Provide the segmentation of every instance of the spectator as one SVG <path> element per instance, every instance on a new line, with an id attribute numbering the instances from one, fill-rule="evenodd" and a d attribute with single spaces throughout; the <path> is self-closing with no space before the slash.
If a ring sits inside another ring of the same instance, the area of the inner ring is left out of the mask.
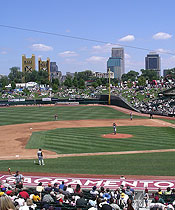
<path id="1" fill-rule="evenodd" d="M 42 193 L 40 192 L 44 191 L 44 188 L 41 181 L 36 188 L 36 191 Z"/>
<path id="2" fill-rule="evenodd" d="M 29 210 L 32 210 L 30 209 L 35 210 L 36 206 L 37 207 L 36 203 L 35 205 L 31 199 L 27 199 L 27 202 L 26 200 L 27 205 L 29 208 Z"/>
<path id="3" fill-rule="evenodd" d="M 66 196 L 69 196 L 70 194 L 68 190 L 67 192 L 67 186 L 64 186 L 63 189 L 62 193 Z"/>
<path id="4" fill-rule="evenodd" d="M 19 207 L 23 206 L 25 202 L 24 198 L 21 197 L 21 195 L 18 195 L 18 198 L 14 200 L 17 204 Z"/>
<path id="5" fill-rule="evenodd" d="M 48 183 L 48 185 L 45 189 L 45 191 L 48 191 L 50 193 L 52 189 L 52 187 L 51 183 Z"/>
<path id="6" fill-rule="evenodd" d="M 102 199 L 104 194 L 105 194 L 105 190 L 104 187 L 101 187 L 100 190 L 99 194 Z"/>
<path id="7" fill-rule="evenodd" d="M 114 199 L 112 198 L 110 198 L 109 203 L 113 210 L 120 210 L 120 208 L 115 202 L 114 204 Z"/>
<path id="8" fill-rule="evenodd" d="M 51 195 L 47 192 L 43 197 L 42 202 L 47 203 L 54 202 L 54 200 Z"/>
<path id="9" fill-rule="evenodd" d="M 148 190 L 149 189 L 145 188 L 144 197 L 145 206 L 147 209 L 148 205 L 148 203 L 149 197 Z"/>
<path id="10" fill-rule="evenodd" d="M 97 198 L 96 196 L 93 196 L 92 199 L 89 200 L 89 205 L 92 207 L 96 207 L 97 205 L 96 197 Z"/>
<path id="11" fill-rule="evenodd" d="M 59 189 L 63 190 L 63 189 L 65 185 L 64 186 L 64 181 L 61 182 L 63 183 L 59 185 Z"/>
<path id="12" fill-rule="evenodd" d="M 84 198 L 83 193 L 80 193 L 79 196 L 81 198 L 77 199 L 76 204 L 78 206 L 86 206 L 87 204 L 87 202 Z"/>
<path id="13" fill-rule="evenodd" d="M 105 194 L 104 192 L 103 198 L 106 198 L 108 201 L 111 197 L 109 188 L 107 188 Z"/>
<path id="14" fill-rule="evenodd" d="M 96 197 L 99 193 L 96 189 L 97 189 L 96 186 L 93 186 L 91 191 L 90 192 L 91 195 Z"/>
<path id="15" fill-rule="evenodd" d="M 171 195 L 171 188 L 169 187 L 167 187 L 167 189 L 164 194 L 167 195 Z"/>
<path id="16" fill-rule="evenodd" d="M 1 196 L 0 199 L 0 209 L 3 210 L 16 210 L 16 209 L 11 199 L 7 196 Z"/>
<path id="17" fill-rule="evenodd" d="M 74 192 L 77 196 L 78 195 L 82 192 L 81 187 L 79 184 L 77 184 Z"/>
<path id="18" fill-rule="evenodd" d="M 67 188 L 67 191 L 71 194 L 75 193 L 74 192 L 73 187 L 72 189 L 71 184 L 69 184 Z"/>
<path id="19" fill-rule="evenodd" d="M 133 200 L 129 199 L 127 201 L 127 210 L 134 210 L 133 206 L 132 205 L 132 201 Z"/>
<path id="20" fill-rule="evenodd" d="M 38 192 L 36 191 L 35 190 L 33 197 L 32 198 L 34 202 L 39 202 L 41 199 Z"/>
<path id="21" fill-rule="evenodd" d="M 28 197 L 29 199 L 29 194 L 25 191 L 23 190 L 22 189 L 19 193 L 20 196 L 26 200 Z"/>
<path id="22" fill-rule="evenodd" d="M 58 184 L 56 183 L 55 182 L 53 188 L 52 186 L 52 191 L 57 192 L 59 192 L 59 189 L 57 188 Z"/>

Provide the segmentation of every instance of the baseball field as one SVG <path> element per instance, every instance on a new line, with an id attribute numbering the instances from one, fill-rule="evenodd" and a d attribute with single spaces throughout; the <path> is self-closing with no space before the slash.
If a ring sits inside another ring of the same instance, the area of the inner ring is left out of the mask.
<path id="1" fill-rule="evenodd" d="M 0 171 L 5 172 L 9 166 L 12 171 L 19 170 L 23 172 L 42 173 L 77 174 L 110 175 L 167 176 L 175 176 L 175 169 L 174 165 L 175 153 L 175 120 L 164 119 L 157 117 L 150 120 L 148 116 L 139 114 L 133 112 L 133 120 L 130 120 L 129 111 L 118 107 L 110 106 L 91 106 L 86 105 L 82 106 L 32 106 L 0 108 Z M 37 163 L 37 149 L 42 147 L 45 160 L 45 165 L 40 167 Z M 113 135 L 113 122 L 117 123 L 117 135 Z M 53 119 L 56 113 L 58 116 L 58 120 Z"/>

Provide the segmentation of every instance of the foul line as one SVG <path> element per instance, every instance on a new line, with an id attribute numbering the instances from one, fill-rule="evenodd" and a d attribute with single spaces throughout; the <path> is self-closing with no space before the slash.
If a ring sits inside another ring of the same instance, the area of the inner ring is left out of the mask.
<path id="1" fill-rule="evenodd" d="M 120 155 L 133 154 L 150 153 L 154 153 L 171 152 L 175 152 L 175 149 L 163 149 L 161 150 L 149 150 L 133 151 L 129 151 L 113 152 L 107 152 L 91 153 L 87 153 L 71 154 L 65 154 L 53 155 L 49 155 L 45 156 L 45 159 L 57 158 L 62 157 L 74 157 L 91 156 L 98 156 L 115 155 Z M 0 160 L 5 160 L 6 158 L 10 159 L 9 158 L 21 160 L 19 159 L 36 159 L 36 157 L 28 156 L 19 156 L 17 159 L 16 156 L 2 156 L 1 155 Z"/>

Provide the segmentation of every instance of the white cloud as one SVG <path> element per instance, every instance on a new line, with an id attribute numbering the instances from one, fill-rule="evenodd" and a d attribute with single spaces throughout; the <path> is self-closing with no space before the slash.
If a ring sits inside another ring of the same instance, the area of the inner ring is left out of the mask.
<path id="1" fill-rule="evenodd" d="M 4 54 L 3 55 L 7 54 L 7 51 L 1 51 L 0 54 Z"/>
<path id="2" fill-rule="evenodd" d="M 119 41 L 124 42 L 128 42 L 136 40 L 135 39 L 134 35 L 128 35 L 124 37 L 123 36 L 120 40 L 119 38 Z"/>
<path id="3" fill-rule="evenodd" d="M 103 47 L 99 45 L 95 45 L 94 47 L 93 45 L 93 49 L 97 50 L 101 50 L 102 48 Z"/>
<path id="4" fill-rule="evenodd" d="M 130 59 L 131 57 L 129 54 L 125 53 L 125 59 Z"/>
<path id="5" fill-rule="evenodd" d="M 162 40 L 169 39 L 173 36 L 167 33 L 161 32 L 160 32 L 158 33 L 157 33 L 153 35 L 153 39 L 158 40 Z"/>
<path id="6" fill-rule="evenodd" d="M 155 51 L 158 53 L 170 53 L 170 50 L 162 49 L 164 48 L 160 48 Z"/>
<path id="7" fill-rule="evenodd" d="M 76 61 L 76 60 L 71 58 L 67 58 L 66 57 L 65 62 L 70 63 L 72 63 Z"/>
<path id="8" fill-rule="evenodd" d="M 108 43 L 104 45 L 96 45 L 92 47 L 92 53 L 107 53 L 111 52 L 111 49 L 115 47 L 119 47 L 116 43 L 116 45 L 109 43 Z"/>
<path id="9" fill-rule="evenodd" d="M 48 51 L 52 51 L 53 49 L 53 47 L 42 44 L 33 44 L 32 46 L 32 50 L 35 51 L 46 51 L 44 52 Z"/>
<path id="10" fill-rule="evenodd" d="M 162 69 L 173 68 L 174 68 L 175 64 L 175 56 L 171 56 L 167 58 L 163 58 L 161 59 L 162 63 L 161 61 L 162 65 L 161 64 L 162 68 Z"/>
<path id="11" fill-rule="evenodd" d="M 106 60 L 106 58 L 104 57 L 96 56 L 92 56 L 87 59 L 86 60 L 86 61 L 91 62 L 105 62 Z"/>
<path id="12" fill-rule="evenodd" d="M 65 57 L 74 57 L 79 55 L 75 52 L 73 51 L 66 51 L 58 54 L 60 55 L 58 56 Z"/>

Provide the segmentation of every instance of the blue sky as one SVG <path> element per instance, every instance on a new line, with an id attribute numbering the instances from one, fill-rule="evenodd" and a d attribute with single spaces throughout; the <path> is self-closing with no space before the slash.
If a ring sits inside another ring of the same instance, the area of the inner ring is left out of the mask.
<path id="1" fill-rule="evenodd" d="M 6 28 L 0 27 L 0 74 L 9 74 L 9 69 L 13 66 L 18 66 L 21 68 L 21 58 L 24 53 L 27 57 L 31 57 L 32 53 L 36 55 L 36 62 L 40 56 L 44 61 L 49 57 L 52 61 L 56 61 L 60 71 L 64 74 L 68 72 L 82 71 L 87 69 L 104 72 L 106 71 L 106 62 L 111 54 L 111 48 L 118 44 L 128 45 L 133 46 L 150 49 L 161 52 L 168 52 L 174 55 L 160 54 L 161 58 L 161 69 L 170 68 L 175 67 L 175 28 L 174 25 L 175 15 L 174 11 L 175 5 L 175 0 L 119 0 L 52 0 L 48 1 L 44 0 L 32 0 L 28 1 L 16 0 L 1 1 L 0 24 L 32 29 L 80 37 L 97 40 L 106 41 L 107 44 L 99 43 L 43 34 Z M 125 47 L 125 71 L 133 70 L 138 71 L 144 67 L 144 58 L 149 51 L 134 49 Z M 117 43 L 115 45 L 109 43 Z"/>

